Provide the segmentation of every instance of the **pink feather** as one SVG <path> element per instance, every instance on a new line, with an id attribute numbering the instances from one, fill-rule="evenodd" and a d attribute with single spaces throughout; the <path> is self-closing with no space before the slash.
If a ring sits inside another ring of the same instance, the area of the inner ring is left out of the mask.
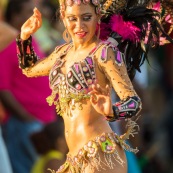
<path id="1" fill-rule="evenodd" d="M 156 10 L 157 11 L 161 12 L 161 5 L 159 0 L 157 3 L 155 3 L 152 9 Z"/>
<path id="2" fill-rule="evenodd" d="M 128 39 L 134 42 L 139 41 L 140 36 L 140 32 L 141 30 L 132 23 L 134 22 L 131 22 L 127 21 L 127 22 L 122 19 L 124 18 L 120 15 L 113 15 L 111 18 L 110 22 L 111 26 L 111 28 L 113 31 L 118 33 L 124 40 Z"/>
<path id="3" fill-rule="evenodd" d="M 105 23 L 101 23 L 100 26 L 100 39 L 102 40 L 106 40 L 110 34 L 111 30 L 110 32 L 110 25 Z"/>

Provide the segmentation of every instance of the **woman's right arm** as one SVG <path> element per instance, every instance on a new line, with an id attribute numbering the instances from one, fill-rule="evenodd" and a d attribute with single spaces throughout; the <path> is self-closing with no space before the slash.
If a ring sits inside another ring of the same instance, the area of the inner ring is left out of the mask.
<path id="1" fill-rule="evenodd" d="M 48 75 L 51 68 L 55 62 L 56 60 L 55 54 L 54 52 L 49 56 L 47 58 L 41 59 L 37 56 L 32 45 L 32 39 L 31 35 L 32 35 L 41 27 L 42 21 L 41 14 L 37 8 L 36 7 L 33 11 L 33 15 L 23 24 L 21 28 L 21 32 L 19 36 L 18 36 L 16 40 L 17 46 L 17 53 L 19 61 L 19 66 L 24 74 L 29 77 L 46 76 Z"/>
<path id="2" fill-rule="evenodd" d="M 28 77 L 33 77 L 44 76 L 48 76 L 51 69 L 56 60 L 55 53 L 53 52 L 52 54 L 45 58 L 39 60 L 32 66 L 22 69 L 22 73 L 26 75 Z"/>

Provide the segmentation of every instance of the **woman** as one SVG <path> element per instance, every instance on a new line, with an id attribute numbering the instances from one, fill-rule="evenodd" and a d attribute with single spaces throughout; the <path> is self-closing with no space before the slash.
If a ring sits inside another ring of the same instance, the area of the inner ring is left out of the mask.
<path id="1" fill-rule="evenodd" d="M 61 166 L 57 173 L 64 172 L 75 172 L 96 173 L 101 171 L 103 173 L 127 173 L 127 167 L 126 158 L 123 149 L 136 152 L 136 149 L 131 149 L 124 141 L 133 130 L 131 127 L 135 127 L 135 123 L 129 121 L 131 126 L 128 134 L 120 137 L 112 132 L 108 122 L 118 119 L 128 118 L 138 114 L 141 108 L 141 101 L 134 90 L 127 73 L 126 67 L 123 61 L 123 54 L 119 51 L 114 43 L 107 41 L 98 40 L 99 30 L 95 30 L 99 27 L 101 15 L 100 12 L 100 5 L 97 0 L 92 1 L 60 1 L 60 14 L 66 30 L 65 36 L 68 40 L 70 35 L 72 42 L 57 47 L 53 53 L 43 60 L 39 60 L 34 51 L 31 42 L 31 35 L 39 29 L 41 25 L 41 13 L 35 8 L 34 13 L 24 24 L 21 29 L 20 38 L 17 39 L 19 63 L 25 75 L 29 77 L 33 77 L 49 75 L 50 82 L 50 86 L 52 90 L 52 95 L 47 99 L 50 105 L 55 104 L 57 109 L 57 113 L 63 116 L 65 127 L 65 135 L 69 151 L 65 164 Z M 114 88 L 121 100 L 118 104 L 111 106 L 110 93 L 112 87 Z"/>

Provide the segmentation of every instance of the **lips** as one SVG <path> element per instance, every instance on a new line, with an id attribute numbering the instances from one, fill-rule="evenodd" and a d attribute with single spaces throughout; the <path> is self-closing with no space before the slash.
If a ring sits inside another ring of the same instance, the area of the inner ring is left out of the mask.
<path id="1" fill-rule="evenodd" d="M 85 31 L 81 32 L 76 32 L 75 35 L 81 38 L 85 37 L 87 33 L 88 32 L 83 32 Z"/>

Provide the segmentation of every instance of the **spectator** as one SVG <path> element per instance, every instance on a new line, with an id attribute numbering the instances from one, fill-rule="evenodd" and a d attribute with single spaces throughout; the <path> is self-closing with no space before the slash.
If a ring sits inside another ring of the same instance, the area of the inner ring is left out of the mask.
<path id="1" fill-rule="evenodd" d="M 5 8 L 6 2 L 6 0 L 1 0 L 0 3 L 0 43 L 2 43 L 2 42 L 5 44 L 0 44 L 0 53 L 2 49 L 6 44 L 8 41 L 9 39 L 10 41 L 11 34 L 12 36 L 14 32 L 15 34 L 15 30 L 14 30 L 3 22 L 3 13 Z M 4 140 L 2 136 L 1 129 L 1 125 L 0 127 L 0 162 L 1 164 L 0 169 L 0 173 L 12 173 L 11 163 L 10 162 L 7 150 L 5 145 Z M 5 114 L 3 106 L 0 100 L 0 126 L 5 116 Z M 7 41 L 7 42 L 4 42 L 5 41 L 1 31 L 2 31 L 3 28 L 4 30 L 4 26 L 8 32 L 9 30 L 8 36 L 6 41 Z"/>
<path id="2" fill-rule="evenodd" d="M 0 75 L 0 98 L 4 106 L 8 112 L 8 117 L 7 121 L 3 125 L 3 131 L 7 147 L 11 161 L 14 173 L 29 173 L 31 168 L 37 157 L 37 154 L 32 145 L 29 136 L 32 133 L 41 129 L 43 125 L 47 123 L 55 120 L 55 112 L 54 107 L 49 107 L 46 102 L 46 97 L 50 94 L 50 90 L 48 84 L 48 77 L 34 78 L 30 79 L 24 76 L 18 66 L 18 62 L 17 58 L 15 38 L 16 38 L 18 32 L 11 32 L 12 34 L 7 29 L 0 27 L 0 33 L 4 36 L 3 44 L 3 48 L 1 48 L 0 57 L 1 62 L 0 65 L 1 72 Z M 8 23 L 12 26 L 19 30 L 22 24 L 27 17 L 31 15 L 33 7 L 33 0 L 10 0 L 7 6 L 5 18 Z M 36 41 L 33 36 L 33 45 L 41 57 L 45 56 L 40 50 Z M 11 35 L 11 39 L 9 39 L 9 35 Z"/>
<path id="3" fill-rule="evenodd" d="M 44 129 L 39 132 L 34 133 L 31 135 L 31 139 L 35 147 L 37 152 L 40 156 L 40 157 L 36 162 L 33 167 L 31 173 L 47 173 L 48 168 L 49 169 L 53 170 L 57 170 L 63 163 L 65 160 L 65 154 L 67 154 L 67 146 L 65 141 L 64 132 L 64 127 L 63 122 L 58 120 L 52 123 L 47 124 L 44 128 Z"/>

